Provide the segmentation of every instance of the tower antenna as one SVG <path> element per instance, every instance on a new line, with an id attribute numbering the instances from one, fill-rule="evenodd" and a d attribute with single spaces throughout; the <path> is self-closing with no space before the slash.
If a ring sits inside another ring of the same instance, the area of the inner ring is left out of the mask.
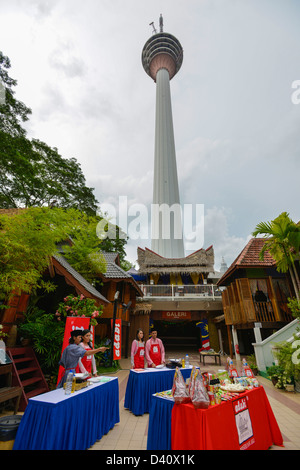
<path id="1" fill-rule="evenodd" d="M 163 31 L 163 18 L 161 13 L 160 15 L 159 22 L 160 30 L 161 34 Z"/>
<path id="2" fill-rule="evenodd" d="M 155 34 L 157 33 L 157 31 L 154 25 L 154 22 L 151 22 L 149 25 L 153 27 L 153 29 L 152 33 Z"/>

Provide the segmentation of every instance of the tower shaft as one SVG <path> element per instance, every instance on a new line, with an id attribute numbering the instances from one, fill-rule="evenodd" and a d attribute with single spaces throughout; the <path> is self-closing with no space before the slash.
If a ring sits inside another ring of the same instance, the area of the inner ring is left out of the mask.
<path id="1" fill-rule="evenodd" d="M 155 132 L 154 173 L 153 198 L 152 227 L 152 240 L 151 249 L 162 256 L 169 258 L 179 258 L 184 257 L 184 250 L 182 234 L 182 223 L 179 192 L 174 135 L 172 111 L 169 72 L 164 68 L 160 68 L 156 74 L 156 109 Z"/>

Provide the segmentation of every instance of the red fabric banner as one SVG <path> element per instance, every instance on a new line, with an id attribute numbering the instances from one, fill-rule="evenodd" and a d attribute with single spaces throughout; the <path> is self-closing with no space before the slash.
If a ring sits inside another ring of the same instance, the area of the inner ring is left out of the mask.
<path id="1" fill-rule="evenodd" d="M 113 360 L 120 360 L 121 358 L 121 332 L 122 320 L 120 319 L 115 319 L 115 327 L 114 336 L 113 355 Z M 111 320 L 111 326 L 113 329 L 113 320 Z"/>
<path id="2" fill-rule="evenodd" d="M 65 348 L 69 345 L 69 340 L 71 335 L 71 331 L 79 329 L 83 330 L 89 328 L 90 318 L 84 317 L 66 317 L 66 322 L 63 342 L 62 351 L 63 352 Z M 59 366 L 59 369 L 57 385 L 59 383 L 64 373 L 64 368 L 61 366 Z"/>

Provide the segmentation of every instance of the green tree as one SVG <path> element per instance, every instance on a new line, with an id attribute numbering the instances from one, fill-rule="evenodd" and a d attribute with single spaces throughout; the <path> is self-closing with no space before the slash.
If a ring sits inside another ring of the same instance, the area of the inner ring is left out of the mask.
<path id="1" fill-rule="evenodd" d="M 22 126 L 22 123 L 27 121 L 30 118 L 28 117 L 33 111 L 20 101 L 16 100 L 14 96 L 15 92 L 12 87 L 17 86 L 17 81 L 13 79 L 9 76 L 7 71 L 11 66 L 10 60 L 0 51 L 0 83 L 4 88 L 4 103 L 1 99 L 0 108 L 0 131 L 8 134 L 12 136 L 25 136 L 26 132 Z"/>
<path id="2" fill-rule="evenodd" d="M 42 277 L 49 264 L 50 257 L 55 254 L 59 254 L 58 246 L 70 237 L 71 232 L 75 235 L 77 231 L 82 231 L 82 227 L 86 227 L 88 216 L 75 209 L 47 208 L 43 207 L 20 210 L 15 215 L 8 215 L 0 212 L 0 292 L 3 300 L 14 293 L 25 292 L 30 293 L 34 292 L 39 288 L 43 288 L 50 292 L 54 288 L 51 282 L 44 282 Z"/>
<path id="3" fill-rule="evenodd" d="M 23 136 L 14 136 L 0 131 L 0 207 L 7 208 L 46 206 L 54 205 L 64 208 L 76 208 L 89 214 L 95 214 L 98 202 L 93 194 L 93 189 L 86 186 L 86 181 L 79 164 L 75 158 L 65 159 L 58 152 L 56 148 L 51 148 L 46 144 L 37 140 L 29 140 Z"/>
<path id="4" fill-rule="evenodd" d="M 65 159 L 58 152 L 57 148 L 51 148 L 47 144 L 36 139 L 28 140 L 25 129 L 21 125 L 28 120 L 32 111 L 21 102 L 15 99 L 13 87 L 17 84 L 16 80 L 9 77 L 8 72 L 10 65 L 9 59 L 0 52 L 0 79 L 5 91 L 5 100 L 0 102 L 0 207 L 9 208 L 56 205 L 65 208 L 76 208 L 89 214 L 95 214 L 98 202 L 93 193 L 93 188 L 86 187 L 86 181 L 79 164 L 75 158 Z"/>
<path id="5" fill-rule="evenodd" d="M 101 234 L 98 233 L 98 235 L 101 240 L 101 248 L 103 252 L 115 252 L 119 254 L 119 258 L 122 269 L 127 270 L 129 262 L 125 259 L 126 257 L 126 252 L 125 247 L 127 243 L 128 238 L 125 234 L 120 227 L 116 226 L 112 224 L 108 221 L 104 227 L 104 232 L 107 232 L 107 237 L 104 233 L 104 238 L 101 237 Z M 99 221 L 103 220 L 107 221 L 107 216 L 100 216 Z"/>
<path id="6" fill-rule="evenodd" d="M 263 260 L 265 252 L 268 251 L 276 262 L 277 270 L 284 273 L 289 272 L 293 285 L 297 299 L 299 299 L 299 288 L 300 290 L 299 278 L 295 264 L 295 260 L 299 258 L 300 236 L 300 225 L 295 223 L 289 216 L 288 212 L 283 212 L 271 222 L 262 222 L 257 225 L 252 235 L 255 236 L 262 235 L 267 239 L 259 255 L 260 259 Z"/>
<path id="7" fill-rule="evenodd" d="M 75 269 L 87 280 L 92 284 L 94 284 L 98 278 L 98 274 L 106 272 L 106 263 L 101 250 L 103 251 L 102 242 L 97 235 L 96 230 L 99 219 L 99 217 L 88 216 L 83 213 L 80 222 L 69 234 L 73 244 L 65 244 L 63 247 L 64 256 Z"/>

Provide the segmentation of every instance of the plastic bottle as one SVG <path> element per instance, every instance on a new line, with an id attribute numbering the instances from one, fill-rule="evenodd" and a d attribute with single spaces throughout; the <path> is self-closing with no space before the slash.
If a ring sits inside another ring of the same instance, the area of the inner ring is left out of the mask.
<path id="1" fill-rule="evenodd" d="M 189 363 L 189 358 L 188 354 L 186 354 L 185 359 L 185 367 L 188 368 L 190 364 Z"/>
<path id="2" fill-rule="evenodd" d="M 73 381 L 73 373 L 71 372 L 69 372 L 67 376 L 66 382 L 65 385 L 65 394 L 67 395 L 71 394 Z"/>
<path id="3" fill-rule="evenodd" d="M 183 357 L 182 362 L 182 368 L 185 368 L 185 360 Z"/>
<path id="4" fill-rule="evenodd" d="M 76 388 L 76 382 L 75 373 L 73 373 L 72 384 L 72 388 L 71 393 L 74 393 Z"/>

